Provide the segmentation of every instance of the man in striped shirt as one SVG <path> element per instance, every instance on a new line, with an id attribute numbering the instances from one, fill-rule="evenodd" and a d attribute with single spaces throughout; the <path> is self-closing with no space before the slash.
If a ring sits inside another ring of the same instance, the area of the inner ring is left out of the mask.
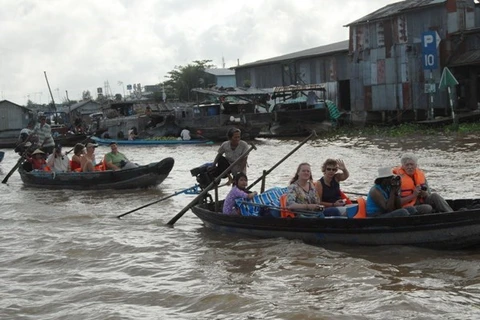
<path id="1" fill-rule="evenodd" d="M 39 118 L 40 123 L 37 123 L 33 129 L 33 134 L 35 134 L 38 138 L 38 143 L 40 147 L 41 150 L 48 154 L 54 153 L 53 152 L 55 145 L 55 143 L 51 133 L 51 129 L 50 125 L 46 123 L 46 118 L 43 114 Z"/>

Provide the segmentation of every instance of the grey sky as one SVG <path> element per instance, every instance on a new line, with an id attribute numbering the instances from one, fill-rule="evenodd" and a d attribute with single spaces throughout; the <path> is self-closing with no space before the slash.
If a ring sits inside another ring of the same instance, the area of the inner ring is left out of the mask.
<path id="1" fill-rule="evenodd" d="M 134 0 L 0 0 L 0 100 L 6 99 L 24 106 L 28 99 L 38 103 L 51 102 L 44 76 L 46 70 L 55 101 L 63 102 L 66 89 L 71 100 L 79 100 L 83 91 L 88 89 L 95 98 L 97 87 L 104 87 L 107 80 L 113 94 L 124 92 L 119 80 L 125 85 L 139 83 L 143 85 L 154 84 L 164 81 L 166 73 L 180 65 L 186 65 L 195 60 L 212 60 L 217 67 L 222 67 L 222 56 L 226 67 L 237 66 L 237 59 L 243 64 L 348 39 L 348 29 L 344 25 L 397 0 L 295 0 L 241 0 Z"/>

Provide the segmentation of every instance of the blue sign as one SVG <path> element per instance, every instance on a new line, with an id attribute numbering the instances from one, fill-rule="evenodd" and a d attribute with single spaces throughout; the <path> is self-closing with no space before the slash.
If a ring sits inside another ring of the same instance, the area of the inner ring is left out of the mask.
<path id="1" fill-rule="evenodd" d="M 422 33 L 422 55 L 423 65 L 425 70 L 432 70 L 438 68 L 438 45 L 441 39 L 436 31 L 428 31 Z"/>

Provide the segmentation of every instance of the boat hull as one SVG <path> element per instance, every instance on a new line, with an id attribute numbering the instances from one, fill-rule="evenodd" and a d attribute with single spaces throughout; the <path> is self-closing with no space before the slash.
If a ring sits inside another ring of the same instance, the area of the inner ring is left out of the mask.
<path id="1" fill-rule="evenodd" d="M 480 245 L 480 209 L 474 209 L 449 213 L 442 213 L 393 218 L 377 218 L 357 219 L 335 218 L 305 218 L 285 219 L 269 217 L 262 217 L 230 216 L 213 212 L 212 204 L 195 205 L 192 210 L 204 223 L 206 227 L 219 231 L 229 233 L 236 233 L 251 236 L 268 238 L 277 237 L 302 240 L 307 243 L 324 245 L 329 244 L 356 245 L 370 246 L 377 245 L 402 245 L 417 246 L 438 249 L 458 249 Z"/>
<path id="2" fill-rule="evenodd" d="M 61 189 L 90 190 L 119 189 L 132 189 L 152 187 L 160 184 L 166 179 L 173 167 L 174 163 L 174 158 L 165 158 L 159 162 L 146 165 L 135 168 L 115 171 L 109 170 L 105 171 L 85 172 L 73 172 L 59 173 L 40 171 L 35 170 L 27 173 L 21 166 L 18 171 L 25 186 L 30 187 Z"/>

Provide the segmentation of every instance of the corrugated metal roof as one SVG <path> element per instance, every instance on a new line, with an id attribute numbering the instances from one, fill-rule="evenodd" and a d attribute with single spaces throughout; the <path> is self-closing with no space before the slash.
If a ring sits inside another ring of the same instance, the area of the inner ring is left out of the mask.
<path id="1" fill-rule="evenodd" d="M 220 87 L 214 87 L 210 88 L 194 88 L 190 91 L 217 96 L 248 96 L 265 95 L 269 93 L 264 90 L 256 88 L 246 88 L 232 87 L 226 88 Z"/>
<path id="2" fill-rule="evenodd" d="M 412 11 L 425 8 L 429 6 L 438 5 L 446 2 L 448 0 L 405 0 L 385 6 L 355 21 L 345 25 L 347 27 L 352 25 L 375 21 L 378 20 L 382 20 L 386 18 L 400 14 L 407 11 Z"/>
<path id="3" fill-rule="evenodd" d="M 71 105 L 69 109 L 70 111 L 70 112 L 83 106 L 89 103 L 93 103 L 99 105 L 101 105 L 95 101 L 91 99 L 88 100 L 82 101 L 81 101 L 75 104 Z"/>
<path id="4" fill-rule="evenodd" d="M 272 63 L 288 60 L 308 57 L 312 56 L 316 56 L 325 55 L 333 53 L 338 52 L 348 51 L 349 40 L 346 40 L 334 43 L 309 49 L 288 54 L 267 59 L 241 65 L 233 68 L 234 69 Z"/>
<path id="5" fill-rule="evenodd" d="M 235 71 L 230 69 L 224 68 L 217 68 L 215 69 L 205 69 L 205 72 L 211 74 L 215 76 L 235 76 Z"/>
<path id="6" fill-rule="evenodd" d="M 449 67 L 454 67 L 467 65 L 476 64 L 480 64 L 480 49 L 475 50 L 469 51 L 459 55 L 459 56 L 452 59 L 451 63 L 448 64 Z"/>
<path id="7" fill-rule="evenodd" d="M 24 109 L 26 109 L 28 111 L 32 111 L 31 109 L 25 106 L 22 106 L 8 100 L 2 100 L 0 101 L 0 105 L 3 104 L 9 104 L 14 106 L 17 107 Z"/>

